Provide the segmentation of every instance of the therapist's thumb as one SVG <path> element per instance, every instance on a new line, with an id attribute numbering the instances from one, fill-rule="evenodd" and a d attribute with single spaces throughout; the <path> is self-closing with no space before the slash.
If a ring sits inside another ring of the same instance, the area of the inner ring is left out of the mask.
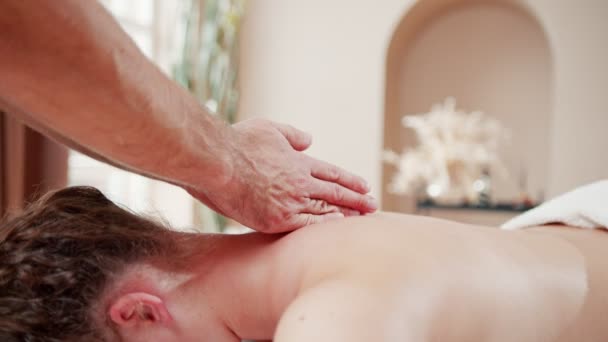
<path id="1" fill-rule="evenodd" d="M 275 126 L 288 141 L 293 148 L 298 151 L 302 151 L 307 149 L 311 145 L 312 141 L 312 136 L 308 133 L 302 131 L 289 125 L 275 123 Z"/>

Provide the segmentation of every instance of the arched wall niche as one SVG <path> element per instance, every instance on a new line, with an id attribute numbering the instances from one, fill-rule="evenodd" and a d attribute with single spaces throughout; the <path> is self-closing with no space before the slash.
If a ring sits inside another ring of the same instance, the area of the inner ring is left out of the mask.
<path id="1" fill-rule="evenodd" d="M 549 179 L 550 133 L 552 116 L 553 72 L 553 59 L 549 40 L 542 26 L 526 5 L 514 0 L 421 0 L 408 11 L 395 30 L 387 52 L 384 130 L 384 147 L 399 152 L 416 144 L 414 133 L 401 126 L 402 116 L 427 112 L 434 103 L 442 102 L 449 95 L 456 99 L 458 108 L 468 111 L 479 110 L 501 121 L 511 132 L 512 140 L 500 151 L 510 174 L 509 179 L 493 178 L 494 197 L 499 200 L 507 200 L 519 195 L 519 183 L 525 179 L 527 193 L 534 199 L 542 197 Z M 388 192 L 388 184 L 395 170 L 392 166 L 383 165 L 382 198 L 383 210 L 413 212 L 414 201 L 408 197 L 394 195 Z"/>

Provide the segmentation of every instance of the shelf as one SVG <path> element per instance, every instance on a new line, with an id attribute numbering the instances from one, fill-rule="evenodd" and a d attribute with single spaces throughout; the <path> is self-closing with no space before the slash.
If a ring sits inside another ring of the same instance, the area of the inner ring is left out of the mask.
<path id="1" fill-rule="evenodd" d="M 498 212 L 521 213 L 531 209 L 537 205 L 523 205 L 511 203 L 498 203 L 493 205 L 487 206 L 467 204 L 456 204 L 452 205 L 444 204 L 439 204 L 432 201 L 421 201 L 416 203 L 416 207 L 418 210 L 423 209 L 431 209 L 454 210 L 471 210 L 493 212 Z"/>

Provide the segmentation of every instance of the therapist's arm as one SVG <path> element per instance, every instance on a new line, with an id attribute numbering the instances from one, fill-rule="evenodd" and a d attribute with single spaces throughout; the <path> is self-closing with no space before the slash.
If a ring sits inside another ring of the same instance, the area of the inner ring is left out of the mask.
<path id="1" fill-rule="evenodd" d="M 259 231 L 272 232 L 292 230 L 305 225 L 359 212 L 365 213 L 375 210 L 375 204 L 365 193 L 369 190 L 361 178 L 300 153 L 310 145 L 310 137 L 292 127 L 261 120 L 248 121 L 230 126 L 208 114 L 188 92 L 170 80 L 143 55 L 104 8 L 95 1 L 67 0 L 58 1 L 4 0 L 0 2 L 0 107 L 37 129 L 76 149 L 129 170 L 179 185 L 216 210 Z"/>

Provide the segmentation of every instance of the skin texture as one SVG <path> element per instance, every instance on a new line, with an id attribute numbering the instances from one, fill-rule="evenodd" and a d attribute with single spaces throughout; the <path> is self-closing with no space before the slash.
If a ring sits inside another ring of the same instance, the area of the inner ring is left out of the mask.
<path id="1" fill-rule="evenodd" d="M 334 166 L 300 153 L 311 145 L 311 136 L 292 127 L 263 120 L 250 120 L 230 126 L 215 118 L 199 105 L 198 100 L 168 78 L 144 56 L 103 7 L 94 1 L 66 0 L 59 1 L 6 0 L 0 2 L 0 109 L 6 111 L 43 133 L 79 151 L 122 168 L 178 185 L 212 208 L 258 231 L 271 233 L 293 230 L 309 224 L 375 211 L 376 205 L 364 180 Z"/>
<path id="2" fill-rule="evenodd" d="M 125 313 L 129 320 L 113 319 L 119 333 L 128 341 L 145 341 L 154 336 L 156 341 L 198 341 L 205 337 L 208 341 L 229 342 L 245 339 L 297 342 L 302 341 L 400 341 L 605 341 L 608 337 L 608 328 L 602 320 L 608 313 L 608 297 L 605 293 L 608 274 L 603 262 L 607 256 L 608 234 L 599 230 L 592 231 L 559 226 L 536 227 L 520 231 L 503 231 L 495 228 L 474 226 L 429 218 L 392 214 L 378 214 L 323 223 L 280 237 L 252 234 L 240 236 L 201 236 L 200 248 L 205 251 L 193 264 L 191 273 L 175 275 L 144 267 L 126 274 L 105 296 L 107 313 L 115 317 Z M 154 312 L 152 320 L 143 315 L 128 315 L 138 304 L 141 312 Z M 132 304 L 121 304 L 128 295 L 137 296 Z"/>

